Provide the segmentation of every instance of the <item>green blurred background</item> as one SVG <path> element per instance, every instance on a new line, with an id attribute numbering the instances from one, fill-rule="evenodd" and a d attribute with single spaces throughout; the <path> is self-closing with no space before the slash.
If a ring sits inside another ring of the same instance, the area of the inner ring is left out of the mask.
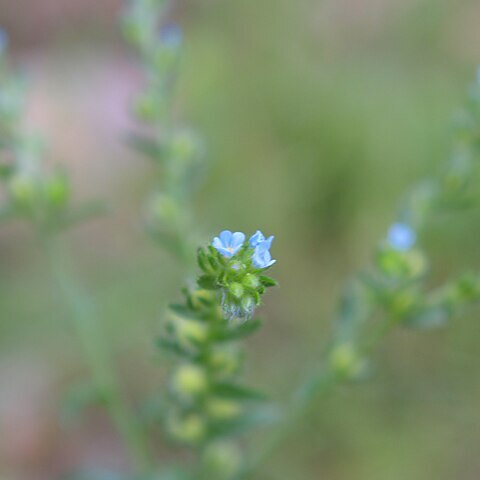
<path id="1" fill-rule="evenodd" d="M 394 218 L 395 208 L 411 183 L 439 170 L 448 152 L 451 120 L 480 59 L 480 2 L 473 0 L 178 0 L 170 16 L 185 28 L 186 46 L 179 89 L 178 113 L 203 133 L 209 150 L 209 176 L 198 196 L 196 222 L 207 238 L 224 228 L 275 233 L 275 273 L 282 286 L 268 296 L 262 313 L 268 320 L 263 331 L 249 343 L 248 375 L 252 383 L 283 399 L 295 388 L 302 371 L 316 362 L 327 340 L 337 299 L 347 278 L 369 261 L 372 250 Z M 135 60 L 116 30 L 121 0 L 0 0 L 0 24 L 10 32 L 14 64 L 27 72 L 32 84 L 27 124 L 49 138 L 49 158 L 71 168 L 78 199 L 106 198 L 112 206 L 113 215 L 93 221 L 67 234 L 84 282 L 97 301 L 130 397 L 139 406 L 144 396 L 162 392 L 165 367 L 152 348 L 166 302 L 177 297 L 186 273 L 143 234 L 141 210 L 152 185 L 150 164 L 132 153 L 124 142 L 130 123 L 127 106 L 143 82 Z M 257 480 L 396 480 L 437 479 L 475 480 L 480 478 L 480 356 L 478 315 L 474 312 L 438 332 L 401 331 L 390 337 L 377 353 L 372 377 L 364 384 L 340 388 L 328 399 L 319 401 L 314 413 L 269 462 Z M 15 223 L 0 229 L 0 480 L 50 480 L 78 466 L 123 469 L 126 465 L 125 455 L 108 421 L 99 410 L 89 409 L 79 417 L 62 409 L 66 391 L 88 377 L 71 324 L 51 283 L 44 260 L 27 227 Z M 432 283 L 439 284 L 447 275 L 479 265 L 480 214 L 474 212 L 464 218 L 440 217 L 421 241 L 430 249 L 434 266 Z M 171 454 L 159 444 L 158 455 L 167 462 Z"/>

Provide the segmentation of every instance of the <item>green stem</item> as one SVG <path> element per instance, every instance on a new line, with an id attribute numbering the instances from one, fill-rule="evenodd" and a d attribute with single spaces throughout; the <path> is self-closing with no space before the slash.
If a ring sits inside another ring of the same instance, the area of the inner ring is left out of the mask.
<path id="1" fill-rule="evenodd" d="M 129 452 L 136 469 L 143 473 L 151 471 L 151 461 L 146 437 L 137 423 L 124 397 L 113 366 L 112 357 L 94 305 L 87 293 L 83 290 L 76 280 L 68 256 L 60 243 L 50 236 L 42 240 L 53 278 L 57 286 L 59 292 L 63 295 L 66 307 L 69 311 L 75 326 L 94 380 L 97 389 L 101 398 Z"/>
<path id="2" fill-rule="evenodd" d="M 245 480 L 251 477 L 268 459 L 276 451 L 287 441 L 289 437 L 298 427 L 298 426 L 309 414 L 319 398 L 328 394 L 337 385 L 345 379 L 330 369 L 321 368 L 313 372 L 302 385 L 292 399 L 290 403 L 285 410 L 286 414 L 285 419 L 272 438 L 253 459 L 241 473 L 238 480 Z M 368 356 L 397 323 L 396 319 L 390 320 L 386 319 L 372 333 L 368 341 L 361 349 L 363 356 Z"/>

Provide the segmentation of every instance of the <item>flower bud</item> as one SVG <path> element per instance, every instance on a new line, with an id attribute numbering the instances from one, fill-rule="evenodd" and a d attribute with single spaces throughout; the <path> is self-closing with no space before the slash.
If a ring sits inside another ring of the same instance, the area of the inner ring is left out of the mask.
<path id="1" fill-rule="evenodd" d="M 388 307 L 391 313 L 396 317 L 404 317 L 410 313 L 417 306 L 418 296 L 418 292 L 410 289 L 411 290 L 400 290 L 393 293 L 390 301 Z"/>
<path id="2" fill-rule="evenodd" d="M 188 130 L 182 130 L 175 133 L 170 143 L 170 154 L 174 159 L 183 163 L 187 163 L 193 159 L 197 154 L 200 149 L 200 141 L 196 135 Z"/>
<path id="3" fill-rule="evenodd" d="M 68 180 L 66 176 L 59 173 L 55 173 L 46 180 L 43 187 L 45 196 L 49 204 L 56 208 L 61 207 L 65 205 L 67 201 L 69 194 L 69 189 Z"/>
<path id="4" fill-rule="evenodd" d="M 201 441 L 205 437 L 207 430 L 207 426 L 205 420 L 198 414 L 191 413 L 185 416 L 182 416 L 178 414 L 172 414 L 168 416 L 167 424 L 167 428 L 171 436 L 175 438 L 176 440 L 184 443 L 195 444 Z"/>
<path id="5" fill-rule="evenodd" d="M 250 274 L 246 274 L 243 280 L 243 285 L 247 288 L 253 289 L 256 290 L 261 284 L 259 277 L 256 275 L 252 274 L 248 273 Z"/>
<path id="6" fill-rule="evenodd" d="M 235 283 L 237 282 L 230 284 L 229 289 L 230 294 L 237 299 L 243 298 L 242 297 L 244 293 L 244 289 L 243 286 L 239 283 Z"/>
<path id="7" fill-rule="evenodd" d="M 346 343 L 336 345 L 330 354 L 329 359 L 330 365 L 333 371 L 339 376 L 343 378 L 355 378 L 360 374 L 363 368 L 363 364 L 352 344 Z"/>
<path id="8" fill-rule="evenodd" d="M 395 278 L 415 278 L 424 274 L 427 267 L 426 259 L 420 251 L 416 250 L 404 251 L 400 251 L 390 248 L 385 248 L 380 251 L 377 256 L 377 266 L 387 276 Z"/>
<path id="9" fill-rule="evenodd" d="M 173 198 L 167 195 L 161 194 L 155 194 L 148 204 L 147 209 L 147 214 L 150 220 L 153 223 L 157 225 L 170 225 L 175 224 L 181 213 L 179 206 Z"/>
<path id="10" fill-rule="evenodd" d="M 251 296 L 244 296 L 241 301 L 241 305 L 243 310 L 243 316 L 247 318 L 251 318 L 255 309 L 256 305 L 255 299 Z"/>
<path id="11" fill-rule="evenodd" d="M 171 319 L 176 331 L 176 336 L 180 344 L 186 347 L 195 347 L 204 343 L 208 338 L 208 330 L 206 325 L 198 321 L 181 318 L 171 314 Z"/>
<path id="12" fill-rule="evenodd" d="M 178 368 L 173 377 L 172 384 L 174 391 L 184 398 L 188 399 L 199 396 L 206 392 L 208 388 L 208 379 L 204 370 L 196 365 L 190 364 L 184 364 Z"/>
<path id="13" fill-rule="evenodd" d="M 159 118 L 163 118 L 165 114 L 167 106 L 165 99 L 152 92 L 146 92 L 141 95 L 137 97 L 136 101 L 134 104 L 134 111 L 138 118 L 146 122 L 152 122 Z"/>
<path id="14" fill-rule="evenodd" d="M 37 183 L 35 178 L 29 174 L 19 173 L 12 177 L 9 183 L 9 187 L 10 193 L 15 204 L 22 207 L 29 207 L 33 205 L 37 199 Z"/>
<path id="15" fill-rule="evenodd" d="M 237 446 L 230 442 L 223 441 L 221 442 L 216 442 L 211 444 L 205 449 L 202 460 L 203 466 L 203 470 L 208 476 L 208 478 L 219 480 L 228 480 L 234 477 L 240 469 L 242 457 L 241 453 Z"/>
<path id="16" fill-rule="evenodd" d="M 209 360 L 209 364 L 211 368 L 215 370 L 215 375 L 220 376 L 228 377 L 237 373 L 241 365 L 241 357 L 238 350 L 234 348 L 230 347 L 227 348 L 223 347 L 222 348 L 218 348 L 211 353 Z"/>

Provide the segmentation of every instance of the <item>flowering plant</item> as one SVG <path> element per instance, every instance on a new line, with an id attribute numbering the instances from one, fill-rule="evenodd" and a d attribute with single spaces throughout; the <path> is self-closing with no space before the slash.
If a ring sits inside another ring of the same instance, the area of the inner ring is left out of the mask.
<path id="1" fill-rule="evenodd" d="M 127 403 L 99 314 L 92 299 L 77 278 L 60 236 L 64 229 L 101 210 L 96 203 L 78 207 L 72 204 L 68 172 L 47 165 L 43 143 L 23 130 L 22 120 L 26 84 L 9 71 L 6 55 L 7 37 L 0 29 L 0 147 L 7 160 L 0 165 L 0 177 L 5 190 L 2 220 L 17 218 L 30 222 L 45 252 L 56 285 L 75 324 L 92 377 L 87 397 L 107 410 L 131 456 L 131 471 L 117 478 L 133 480 L 244 480 L 260 473 L 263 463 L 305 418 L 319 397 L 332 392 L 337 384 L 367 378 L 374 350 L 394 328 L 430 329 L 446 324 L 449 320 L 480 301 L 480 277 L 474 272 L 445 280 L 441 286 L 432 287 L 429 279 L 431 263 L 422 238 L 431 219 L 446 212 L 460 212 L 478 204 L 480 107 L 480 80 L 471 87 L 465 108 L 458 114 L 451 157 L 442 174 L 414 186 L 396 217 L 376 247 L 371 264 L 349 282 L 343 294 L 326 347 L 282 406 L 267 401 L 267 394 L 245 385 L 241 375 L 245 356 L 241 342 L 262 327 L 262 321 L 254 316 L 269 288 L 278 285 L 267 273 L 276 262 L 271 253 L 274 238 L 258 230 L 248 238 L 243 232 L 222 231 L 205 246 L 198 248 L 196 256 L 198 275 L 184 290 L 182 300 L 167 307 L 155 347 L 169 359 L 165 387 L 153 400 L 159 412 L 146 420 Z M 131 0 L 122 21 L 125 35 L 141 60 L 146 76 L 145 87 L 131 109 L 138 127 L 129 137 L 131 145 L 153 161 L 155 189 L 147 198 L 145 210 L 146 230 L 162 247 L 173 253 L 185 270 L 191 271 L 197 245 L 205 245 L 193 222 L 192 197 L 205 169 L 203 142 L 192 129 L 178 126 L 173 107 L 175 86 L 184 39 L 180 27 L 166 21 L 168 2 L 160 0 Z M 189 452 L 184 461 L 167 468 L 158 460 L 151 430 L 161 423 L 168 439 Z M 256 445 L 234 441 L 237 435 L 261 424 L 274 426 L 271 438 Z M 99 478 L 88 472 L 84 478 Z"/>

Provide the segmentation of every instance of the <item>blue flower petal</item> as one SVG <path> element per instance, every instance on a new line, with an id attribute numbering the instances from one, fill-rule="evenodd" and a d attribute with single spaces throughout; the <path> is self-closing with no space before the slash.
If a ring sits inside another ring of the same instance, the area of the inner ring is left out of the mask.
<path id="1" fill-rule="evenodd" d="M 219 248 L 223 248 L 223 244 L 219 237 L 214 237 L 214 238 L 212 242 L 212 246 L 218 250 Z"/>
<path id="2" fill-rule="evenodd" d="M 245 240 L 245 234 L 241 232 L 234 232 L 232 236 L 231 247 L 235 248 L 240 247 L 242 246 Z"/>
<path id="3" fill-rule="evenodd" d="M 249 246 L 253 248 L 254 248 L 260 243 L 265 240 L 265 238 L 263 234 L 260 230 L 257 230 L 255 234 L 250 237 L 249 242 Z"/>
<path id="4" fill-rule="evenodd" d="M 223 230 L 219 235 L 219 237 L 221 241 L 224 246 L 229 246 L 232 238 L 232 232 L 228 230 Z"/>

